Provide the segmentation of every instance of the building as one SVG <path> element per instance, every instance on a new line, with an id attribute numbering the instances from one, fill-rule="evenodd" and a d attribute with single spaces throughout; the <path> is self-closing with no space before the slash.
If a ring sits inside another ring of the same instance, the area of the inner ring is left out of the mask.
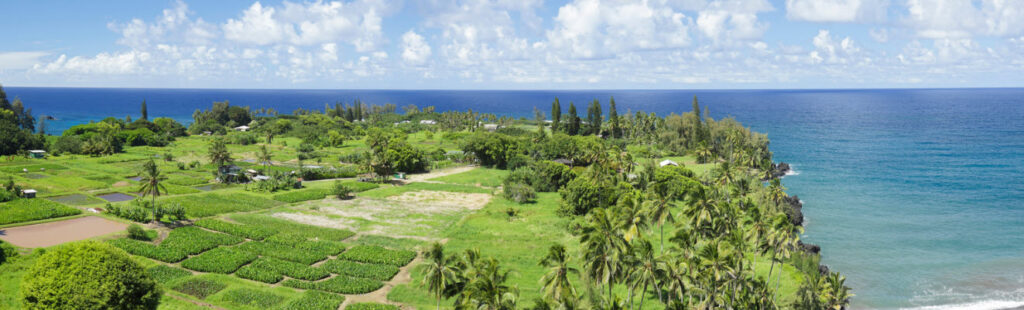
<path id="1" fill-rule="evenodd" d="M 26 189 L 22 191 L 22 194 L 23 198 L 35 198 L 37 194 L 37 191 L 33 189 Z"/>
<path id="2" fill-rule="evenodd" d="M 499 125 L 495 124 L 484 124 L 483 126 L 485 130 L 492 131 L 490 132 L 496 131 L 499 127 Z"/>
<path id="3" fill-rule="evenodd" d="M 661 161 L 659 165 L 661 166 L 659 167 L 664 167 L 669 165 L 674 166 L 679 166 L 678 163 L 675 162 L 671 160 L 666 159 L 666 160 Z"/>
<path id="4" fill-rule="evenodd" d="M 432 120 L 422 120 L 418 123 L 425 125 L 435 125 L 436 123 L 436 121 Z"/>
<path id="5" fill-rule="evenodd" d="M 32 158 L 41 159 L 46 157 L 46 151 L 44 150 L 31 150 L 29 151 L 31 159 Z"/>
<path id="6" fill-rule="evenodd" d="M 249 126 L 243 125 L 241 126 L 235 127 L 234 130 L 244 132 L 248 131 L 250 128 Z"/>

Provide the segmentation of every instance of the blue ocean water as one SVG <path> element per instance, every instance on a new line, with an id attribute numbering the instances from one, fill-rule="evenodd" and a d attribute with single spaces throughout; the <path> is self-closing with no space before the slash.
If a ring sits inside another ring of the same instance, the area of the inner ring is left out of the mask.
<path id="1" fill-rule="evenodd" d="M 559 96 L 565 109 L 572 100 L 581 106 L 595 98 L 605 103 L 613 95 L 621 112 L 641 110 L 663 114 L 688 111 L 695 94 L 716 118 L 730 116 L 771 138 L 776 160 L 792 163 L 797 174 L 786 177 L 782 183 L 804 201 L 807 221 L 804 240 L 823 245 L 823 263 L 845 274 L 856 295 L 852 308 L 865 309 L 923 308 L 928 309 L 963 308 L 998 309 L 1024 305 L 1024 89 L 827 90 L 629 90 L 529 91 L 308 90 L 223 90 L 32 88 L 8 87 L 8 95 L 20 97 L 35 113 L 58 117 L 46 125 L 50 132 L 59 132 L 72 125 L 109 116 L 138 118 L 140 101 L 147 100 L 150 117 L 167 116 L 187 122 L 195 109 L 208 108 L 211 102 L 229 100 L 232 104 L 272 108 L 285 113 L 300 107 L 314 110 L 339 101 L 348 103 L 357 98 L 371 104 L 435 106 L 440 110 L 472 110 L 503 115 L 531 117 L 533 106 L 547 113 L 552 99 Z"/>

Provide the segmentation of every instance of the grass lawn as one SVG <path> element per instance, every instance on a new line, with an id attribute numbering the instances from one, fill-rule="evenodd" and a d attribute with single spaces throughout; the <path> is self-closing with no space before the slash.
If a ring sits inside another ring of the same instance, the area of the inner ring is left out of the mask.
<path id="1" fill-rule="evenodd" d="M 430 179 L 431 181 L 435 181 L 454 184 L 493 187 L 501 186 L 503 180 L 510 172 L 507 170 L 494 169 L 480 167 L 464 172 Z"/>

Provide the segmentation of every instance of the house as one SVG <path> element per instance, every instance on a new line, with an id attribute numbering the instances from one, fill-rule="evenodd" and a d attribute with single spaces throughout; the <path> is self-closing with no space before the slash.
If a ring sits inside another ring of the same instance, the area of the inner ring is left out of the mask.
<path id="1" fill-rule="evenodd" d="M 45 158 L 46 156 L 46 151 L 44 150 L 31 150 L 29 151 L 31 159 L 32 158 L 39 159 Z"/>
<path id="2" fill-rule="evenodd" d="M 249 126 L 243 125 L 241 126 L 235 127 L 234 130 L 244 132 L 248 131 L 250 128 Z"/>
<path id="3" fill-rule="evenodd" d="M 496 131 L 499 127 L 499 125 L 495 124 L 484 124 L 483 126 L 485 130 L 492 131 L 490 132 Z"/>
<path id="4" fill-rule="evenodd" d="M 664 167 L 669 165 L 674 166 L 679 166 L 678 163 L 675 162 L 671 160 L 666 159 L 666 160 L 661 161 L 659 164 L 660 167 Z"/>
<path id="5" fill-rule="evenodd" d="M 26 189 L 22 191 L 22 197 L 25 198 L 35 198 L 37 194 L 37 191 L 33 189 Z"/>
<path id="6" fill-rule="evenodd" d="M 436 123 L 436 121 L 432 120 L 420 120 L 420 122 L 418 123 L 425 125 L 435 125 Z"/>

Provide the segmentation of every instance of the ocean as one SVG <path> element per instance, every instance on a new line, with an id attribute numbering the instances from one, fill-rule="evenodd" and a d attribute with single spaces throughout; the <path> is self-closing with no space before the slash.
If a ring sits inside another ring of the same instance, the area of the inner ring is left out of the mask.
<path id="1" fill-rule="evenodd" d="M 788 191 L 803 200 L 807 224 L 803 240 L 822 245 L 823 263 L 846 275 L 855 295 L 852 309 L 999 309 L 1024 306 L 1024 89 L 804 90 L 593 90 L 565 91 L 331 90 L 258 90 L 38 88 L 7 87 L 8 97 L 20 97 L 36 115 L 50 115 L 59 119 L 47 123 L 48 132 L 58 133 L 72 125 L 106 117 L 139 117 L 139 103 L 146 99 L 150 117 L 166 116 L 188 122 L 194 110 L 208 108 L 213 101 L 229 100 L 232 104 L 271 108 L 289 113 L 297 108 L 322 109 L 324 105 L 360 99 L 369 104 L 434 106 L 439 110 L 467 110 L 531 118 L 534 106 L 547 113 L 556 96 L 566 109 L 570 100 L 581 109 L 595 98 L 605 104 L 614 95 L 620 114 L 640 110 L 665 114 L 689 111 L 694 94 L 715 118 L 731 117 L 770 137 L 776 160 L 791 163 L 796 171 L 782 180 Z"/>

